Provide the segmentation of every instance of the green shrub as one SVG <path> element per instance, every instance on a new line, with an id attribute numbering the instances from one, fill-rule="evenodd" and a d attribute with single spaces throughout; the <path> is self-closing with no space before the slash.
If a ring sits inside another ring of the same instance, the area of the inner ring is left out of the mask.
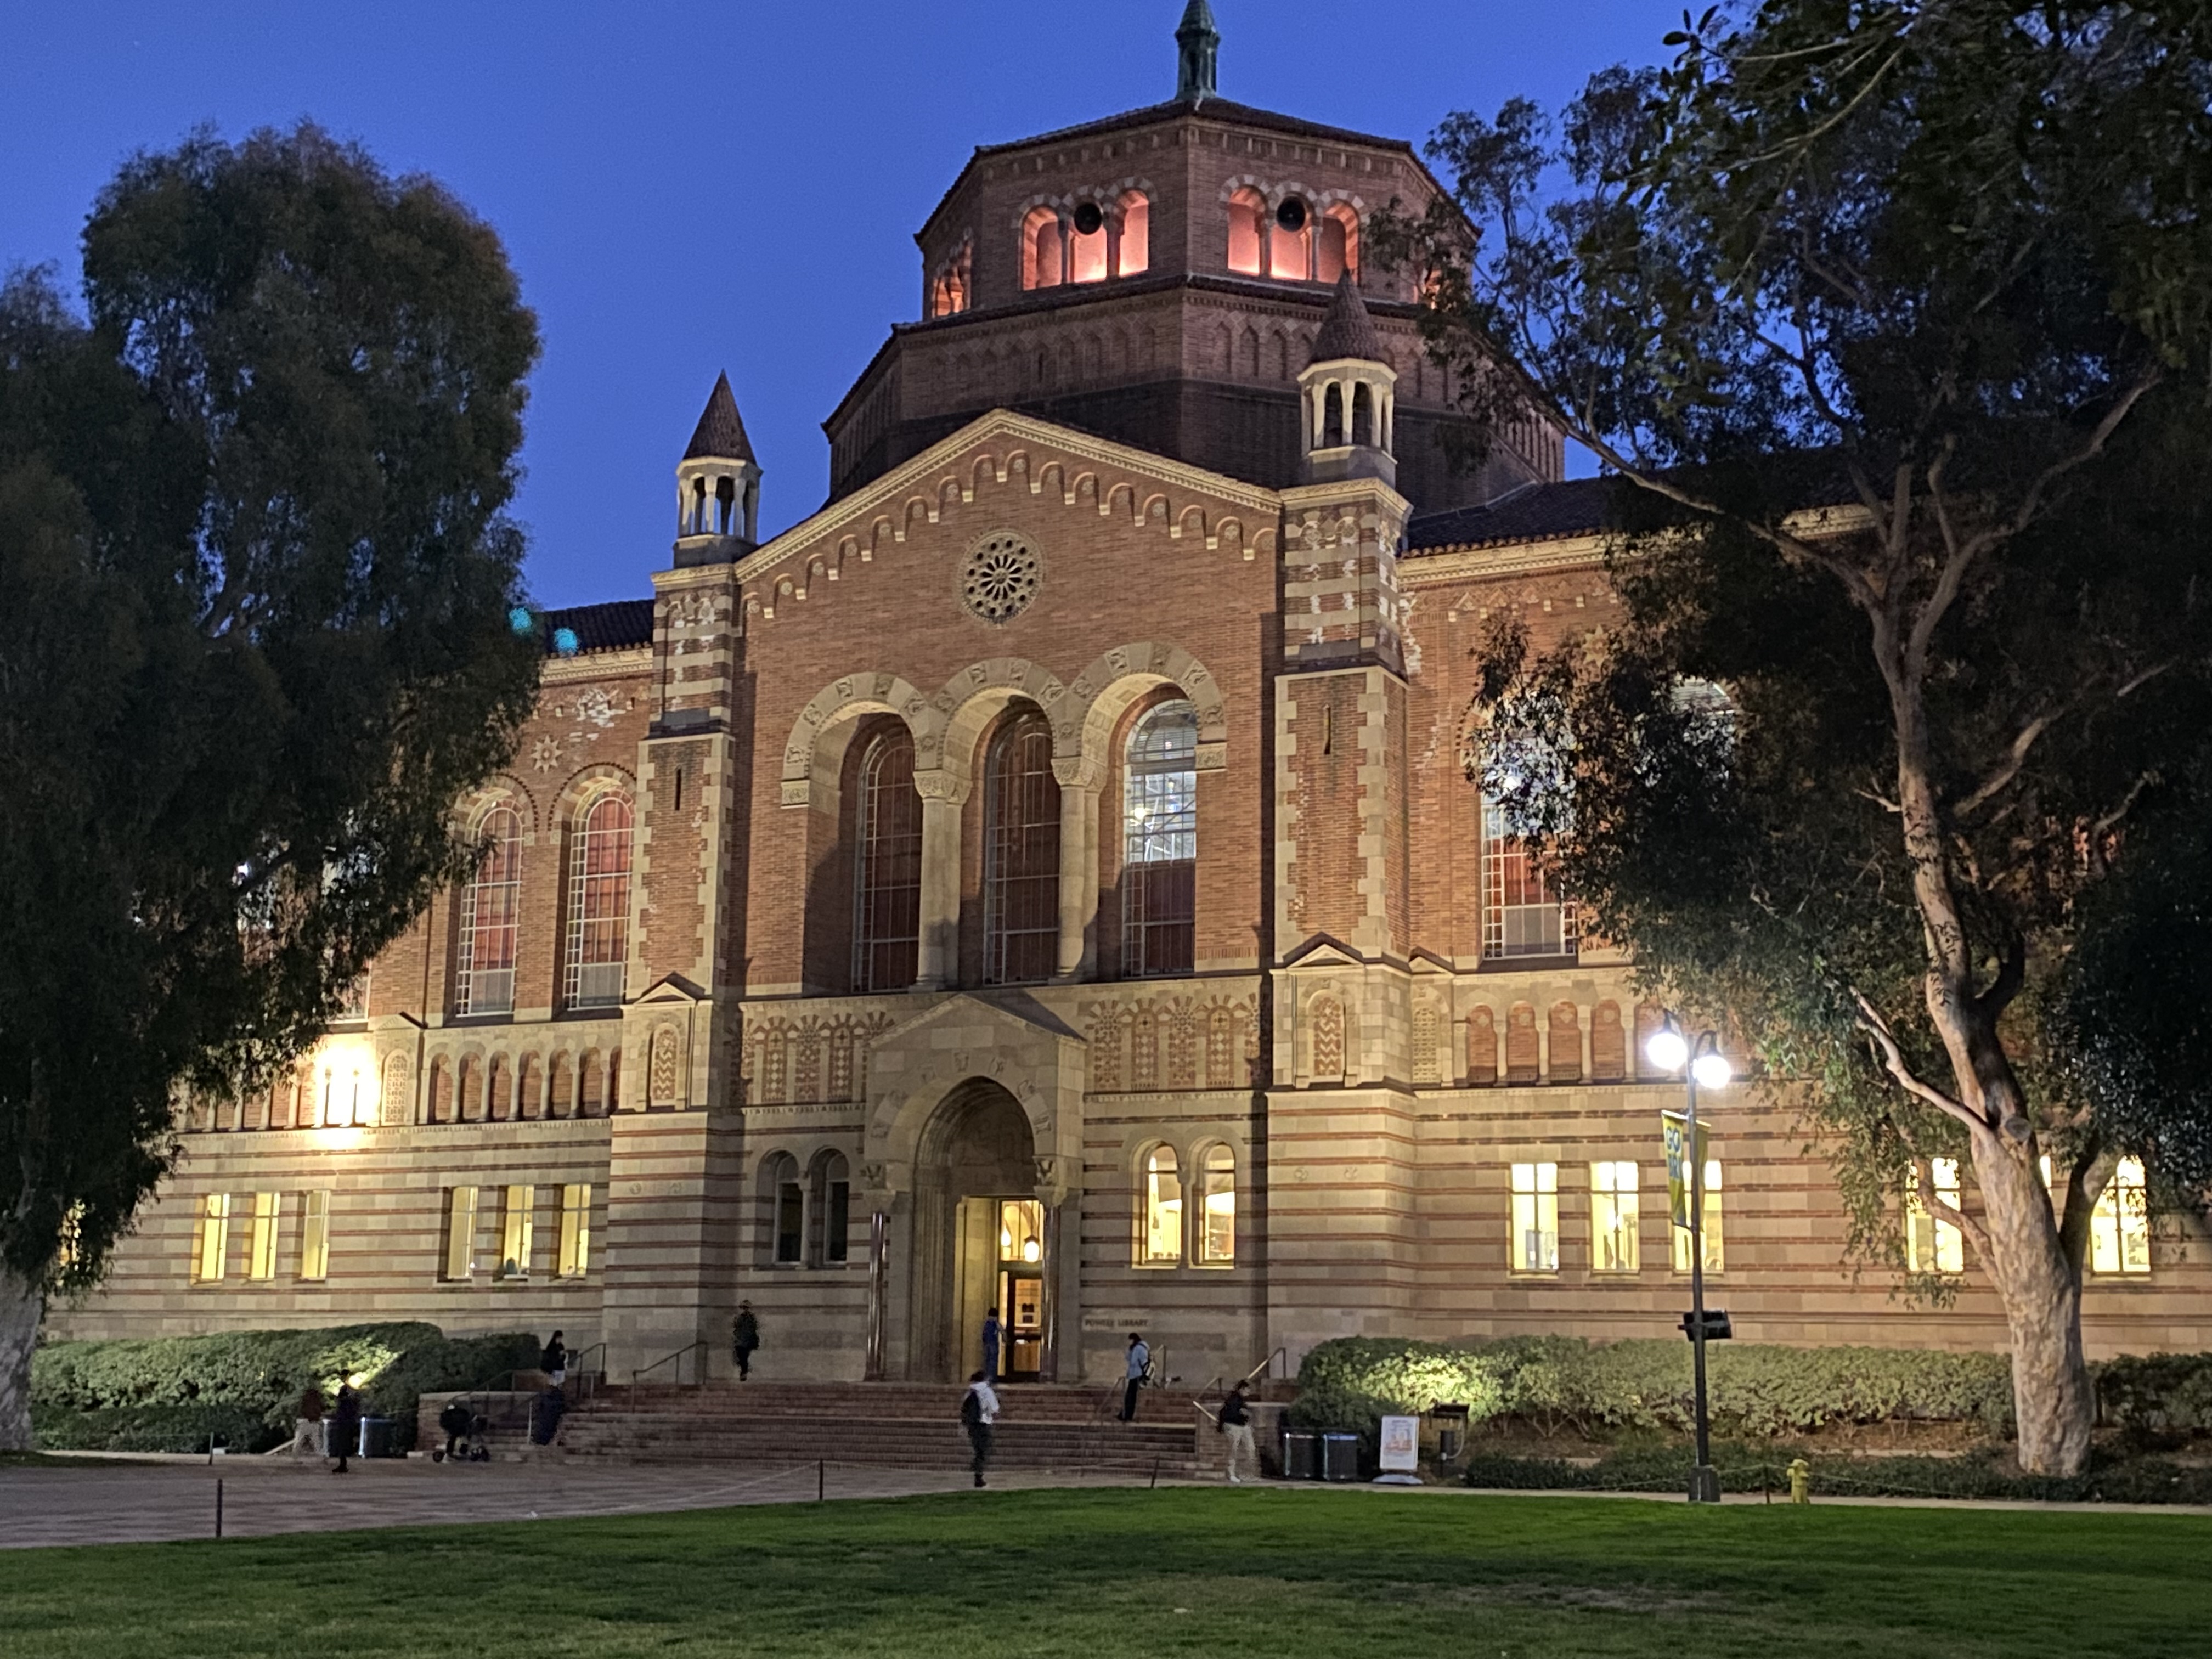
<path id="1" fill-rule="evenodd" d="M 1604 1344 L 1554 1335 L 1508 1338 L 1453 1346 L 1399 1340 L 1346 1339 L 1318 1345 L 1304 1360 L 1293 1419 L 1304 1425 L 1371 1429 L 1384 1413 L 1420 1413 L 1439 1401 L 1468 1404 L 1471 1421 L 1511 1417 L 1553 1431 L 1687 1430 L 1692 1419 L 1692 1360 L 1687 1342 L 1639 1339 Z M 1709 1398 L 1713 1419 L 1730 1433 L 1771 1436 L 1814 1430 L 1832 1424 L 1911 1419 L 1976 1421 L 1994 1434 L 2008 1428 L 2011 1412 L 2010 1362 L 2005 1355 L 1849 1347 L 1806 1348 L 1732 1342 L 1708 1348 Z"/>
<path id="2" fill-rule="evenodd" d="M 411 1445 L 418 1395 L 479 1386 L 502 1372 L 533 1364 L 539 1350 L 529 1333 L 452 1339 L 428 1322 L 406 1322 L 315 1329 L 210 1334 L 198 1336 L 61 1342 L 41 1346 L 33 1357 L 32 1403 L 40 1444 L 51 1448 L 204 1450 L 209 1433 L 220 1432 L 240 1449 L 272 1445 L 290 1434 L 298 1397 L 311 1384 L 330 1397 L 349 1377 L 362 1392 L 364 1414 L 394 1417 L 402 1446 Z M 235 1427 L 248 1421 L 261 1425 L 256 1432 Z M 196 1437 L 198 1444 L 167 1444 Z"/>
<path id="3" fill-rule="evenodd" d="M 2212 1432 L 2212 1353 L 2124 1356 L 2092 1367 L 2102 1420 L 2119 1428 L 2185 1432 Z"/>

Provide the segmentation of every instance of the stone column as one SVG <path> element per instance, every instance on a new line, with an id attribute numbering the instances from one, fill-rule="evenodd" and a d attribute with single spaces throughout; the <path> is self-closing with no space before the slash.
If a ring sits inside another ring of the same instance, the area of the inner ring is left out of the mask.
<path id="1" fill-rule="evenodd" d="M 916 987 L 924 989 L 948 989 L 957 977 L 962 809 L 968 792 L 966 782 L 939 768 L 915 773 L 915 785 L 922 802 L 921 882 Z"/>
<path id="2" fill-rule="evenodd" d="M 1079 761 L 1060 777 L 1060 862 L 1059 884 L 1060 935 L 1056 978 L 1066 980 L 1090 977 L 1096 969 L 1096 941 L 1093 930 L 1098 900 L 1098 793 L 1092 774 L 1096 770 Z M 1061 762 L 1054 762 L 1056 777 L 1063 772 Z"/>

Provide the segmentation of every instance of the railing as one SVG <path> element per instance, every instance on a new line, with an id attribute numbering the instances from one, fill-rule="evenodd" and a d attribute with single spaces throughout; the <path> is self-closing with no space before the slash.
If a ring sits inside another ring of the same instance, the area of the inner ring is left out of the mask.
<path id="1" fill-rule="evenodd" d="M 647 1365 L 631 1369 L 630 1385 L 633 1395 L 642 1381 L 667 1366 L 674 1365 L 673 1386 L 684 1387 L 684 1360 L 688 1355 L 692 1360 L 691 1386 L 702 1388 L 706 1381 L 708 1354 L 711 1345 L 704 1340 L 698 1340 L 677 1349 Z"/>
<path id="2" fill-rule="evenodd" d="M 1204 1402 L 1206 1398 L 1217 1393 L 1225 1397 L 1230 1389 L 1225 1373 L 1209 1380 L 1193 1398 L 1192 1403 L 1195 1409 L 1210 1422 L 1218 1423 L 1218 1414 L 1208 1410 Z M 1279 1346 L 1244 1373 L 1238 1383 L 1247 1388 L 1264 1372 L 1271 1373 L 1275 1362 L 1279 1358 L 1285 1361 L 1285 1370 L 1287 1375 L 1287 1350 Z"/>
<path id="3" fill-rule="evenodd" d="M 572 1407 L 586 1404 L 595 1395 L 605 1377 L 607 1344 L 603 1341 L 568 1356 L 563 1394 Z M 593 1355 L 598 1357 L 596 1365 L 591 1363 Z"/>

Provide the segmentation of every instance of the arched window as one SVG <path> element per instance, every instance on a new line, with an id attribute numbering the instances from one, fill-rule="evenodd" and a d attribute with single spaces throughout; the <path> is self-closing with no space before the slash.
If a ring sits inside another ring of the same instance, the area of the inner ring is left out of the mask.
<path id="1" fill-rule="evenodd" d="M 764 1222 L 763 1260 L 770 1263 L 795 1265 L 801 1261 L 804 1231 L 804 1190 L 796 1158 L 787 1152 L 770 1155 L 761 1166 L 760 1190 Z"/>
<path id="2" fill-rule="evenodd" d="M 1062 228 L 1057 210 L 1042 205 L 1030 211 L 1024 222 L 1022 246 L 1022 286 L 1026 290 L 1059 286 L 1065 278 Z"/>
<path id="3" fill-rule="evenodd" d="M 857 859 L 853 985 L 856 991 L 901 990 L 913 985 L 917 971 L 922 842 L 921 805 L 914 786 L 914 749 L 911 733 L 902 725 L 873 740 L 862 762 L 856 813 Z"/>
<path id="4" fill-rule="evenodd" d="M 1119 203 L 1121 222 L 1116 276 L 1129 276 L 1144 273 L 1149 266 L 1149 199 L 1139 191 L 1125 191 Z"/>
<path id="5" fill-rule="evenodd" d="M 1262 274 L 1263 236 L 1268 221 L 1264 200 L 1256 191 L 1246 187 L 1233 193 L 1228 205 L 1228 268 L 1233 272 L 1257 276 Z"/>
<path id="6" fill-rule="evenodd" d="M 948 262 L 941 268 L 932 283 L 928 314 L 933 319 L 961 313 L 969 309 L 971 283 L 972 249 L 964 241 Z"/>
<path id="7" fill-rule="evenodd" d="M 574 1059 L 568 1052 L 562 1051 L 556 1054 L 552 1063 L 550 1094 L 550 1115 L 556 1118 L 566 1119 L 574 1115 L 576 1105 L 576 1079 Z"/>
<path id="8" fill-rule="evenodd" d="M 1348 270 L 1357 278 L 1358 272 L 1358 228 L 1357 216 L 1348 205 L 1340 203 L 1327 208 L 1319 217 L 1315 275 L 1317 281 L 1334 283 Z"/>
<path id="9" fill-rule="evenodd" d="M 588 806 L 572 833 L 568 933 L 564 992 L 567 1006 L 576 1007 L 618 1005 L 624 996 L 633 837 L 633 811 L 627 799 L 608 793 Z"/>
<path id="10" fill-rule="evenodd" d="M 487 848 L 475 878 L 464 894 L 455 1010 L 461 1014 L 505 1013 L 513 1008 L 522 856 L 520 820 L 514 809 L 499 805 L 487 814 L 478 832 Z"/>
<path id="11" fill-rule="evenodd" d="M 1129 977 L 1187 973 L 1192 969 L 1194 906 L 1197 713 L 1191 702 L 1177 700 L 1161 703 L 1136 723 L 1125 751 L 1123 877 L 1123 973 Z"/>
<path id="12" fill-rule="evenodd" d="M 848 1261 L 849 1209 L 849 1167 L 842 1154 L 831 1150 L 817 1154 L 810 1168 L 807 1260 L 812 1266 L 842 1266 Z"/>
<path id="13" fill-rule="evenodd" d="M 1235 1154 L 1228 1146 L 1218 1144 L 1207 1151 L 1200 1170 L 1200 1223 L 1196 1246 L 1199 1261 L 1206 1264 L 1224 1265 L 1234 1261 L 1236 1223 Z"/>
<path id="14" fill-rule="evenodd" d="M 1104 209 L 1094 200 L 1078 204 L 1068 227 L 1070 280 L 1079 284 L 1103 281 L 1109 273 L 1109 233 Z"/>
<path id="15" fill-rule="evenodd" d="M 986 959 L 983 975 L 987 983 L 1033 983 L 1048 979 L 1057 968 L 1060 791 L 1052 769 L 1052 734 L 1043 714 L 1031 708 L 1015 714 L 1002 725 L 990 745 L 986 776 L 984 854 Z"/>
<path id="16" fill-rule="evenodd" d="M 1139 1260 L 1143 1264 L 1162 1265 L 1180 1263 L 1182 1255 L 1182 1192 L 1176 1153 L 1171 1147 L 1158 1145 L 1146 1155 L 1142 1168 L 1142 1231 L 1139 1243 Z"/>
<path id="17" fill-rule="evenodd" d="M 1304 201 L 1292 195 L 1279 204 L 1268 222 L 1268 275 L 1279 280 L 1305 281 L 1312 278 L 1312 222 Z"/>

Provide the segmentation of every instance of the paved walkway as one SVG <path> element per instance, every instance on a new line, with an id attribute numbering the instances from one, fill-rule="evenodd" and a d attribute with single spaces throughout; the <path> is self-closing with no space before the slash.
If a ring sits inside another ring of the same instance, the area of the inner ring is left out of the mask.
<path id="1" fill-rule="evenodd" d="M 820 1488 L 830 1500 L 885 1498 L 974 1489 L 965 1472 L 901 1470 L 807 1463 L 769 1468 L 728 1464 L 685 1466 L 546 1462 L 435 1465 L 423 1459 L 357 1461 L 343 1478 L 319 1462 L 254 1457 L 222 1460 L 117 1456 L 0 1468 L 0 1548 L 210 1538 L 215 1534 L 217 1484 L 222 1485 L 223 1536 L 241 1537 L 396 1526 L 649 1513 L 744 1504 L 810 1502 Z M 1131 1484 L 1128 1477 L 1091 1477 L 1011 1472 L 992 1477 L 992 1489 Z"/>

